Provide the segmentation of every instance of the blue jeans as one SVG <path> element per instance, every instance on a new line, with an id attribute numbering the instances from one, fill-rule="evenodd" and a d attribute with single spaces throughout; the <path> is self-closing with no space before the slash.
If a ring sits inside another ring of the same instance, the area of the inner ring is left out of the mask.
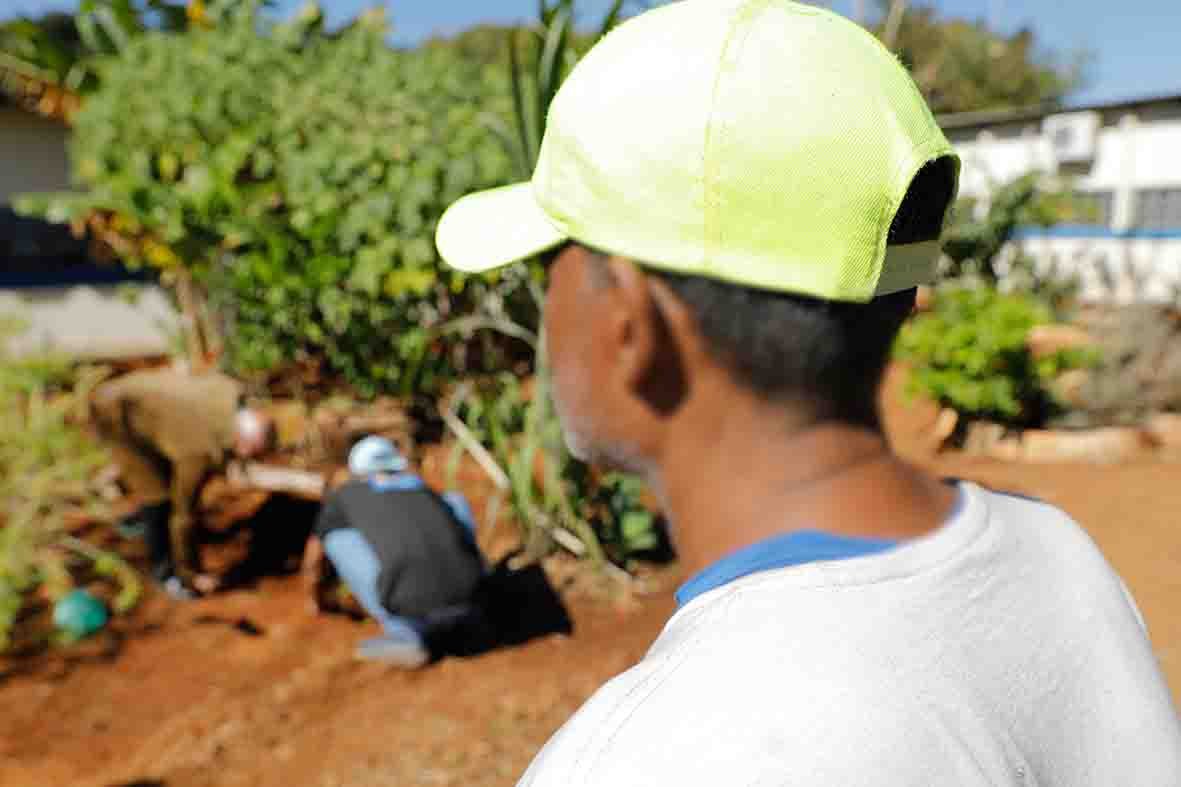
<path id="1" fill-rule="evenodd" d="M 325 552 L 338 574 L 362 607 L 373 619 L 377 620 L 387 635 L 400 638 L 411 637 L 422 638 L 422 623 L 415 619 L 392 614 L 383 605 L 378 592 L 378 579 L 381 569 L 379 558 L 361 531 L 351 528 L 332 530 L 324 536 L 323 543 Z"/>

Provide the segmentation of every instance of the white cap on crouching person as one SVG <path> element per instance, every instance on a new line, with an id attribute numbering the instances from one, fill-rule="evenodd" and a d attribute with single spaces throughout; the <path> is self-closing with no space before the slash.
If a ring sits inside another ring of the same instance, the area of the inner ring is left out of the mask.
<path id="1" fill-rule="evenodd" d="M 394 473 L 404 471 L 408 465 L 407 461 L 398 451 L 393 442 L 386 438 L 377 436 L 368 436 L 357 443 L 350 451 L 348 462 L 350 472 L 357 476 L 368 476 L 383 473 Z"/>

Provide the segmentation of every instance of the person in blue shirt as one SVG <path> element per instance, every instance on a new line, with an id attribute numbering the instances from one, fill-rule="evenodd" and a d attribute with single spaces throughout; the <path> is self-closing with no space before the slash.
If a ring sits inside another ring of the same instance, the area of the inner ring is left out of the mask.
<path id="1" fill-rule="evenodd" d="M 439 495 L 408 469 L 408 463 L 389 439 L 371 435 L 358 442 L 349 453 L 349 469 L 352 479 L 330 493 L 323 504 L 304 554 L 304 577 L 316 611 L 322 610 L 322 592 L 331 566 L 366 613 L 382 626 L 383 636 L 361 642 L 356 650 L 359 658 L 386 662 L 408 668 L 422 667 L 432 659 L 432 634 L 480 614 L 474 598 L 486 568 L 475 540 L 475 526 L 467 501 L 456 491 Z"/>

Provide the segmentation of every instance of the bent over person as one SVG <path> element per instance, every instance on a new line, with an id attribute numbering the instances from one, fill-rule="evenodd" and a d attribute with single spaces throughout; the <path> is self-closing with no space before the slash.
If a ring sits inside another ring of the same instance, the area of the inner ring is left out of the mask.
<path id="1" fill-rule="evenodd" d="M 681 562 L 691 577 L 675 594 L 679 607 L 644 658 L 595 694 L 544 748 L 520 783 L 528 787 L 615 787 L 749 785 L 827 787 L 1160 787 L 1181 784 L 1181 735 L 1177 715 L 1135 602 L 1096 545 L 1070 517 L 1053 506 L 960 482 L 944 482 L 891 453 L 875 398 L 893 340 L 914 305 L 917 286 L 933 280 L 944 218 L 956 192 L 960 163 L 905 69 L 868 31 L 822 8 L 781 0 L 683 0 L 640 15 L 616 28 L 578 63 L 554 100 L 533 182 L 462 198 L 441 219 L 436 240 L 445 261 L 475 272 L 554 251 L 544 321 L 556 407 L 573 454 L 641 473 L 662 503 Z"/>
<path id="2" fill-rule="evenodd" d="M 112 451 L 122 480 L 139 508 L 125 520 L 125 526 L 144 532 L 153 574 L 175 598 L 191 598 L 195 592 L 208 592 L 217 586 L 217 579 L 202 573 L 195 538 L 197 498 L 204 481 L 233 455 L 245 458 L 263 453 L 274 441 L 274 428 L 268 416 L 244 406 L 242 386 L 232 378 L 216 372 L 190 373 L 169 369 L 154 369 L 130 373 L 98 386 L 91 399 L 91 412 L 96 431 Z"/>
<path id="3" fill-rule="evenodd" d="M 408 469 L 408 463 L 388 439 L 372 435 L 358 442 L 349 453 L 349 472 L 354 478 L 328 495 L 305 551 L 304 568 L 305 580 L 317 612 L 329 562 L 367 614 L 381 625 L 384 636 L 364 641 L 357 647 L 357 656 L 410 668 L 421 667 L 432 658 L 432 641 L 445 630 L 475 623 L 482 614 L 473 599 L 485 570 L 475 539 L 475 526 L 465 499 L 457 493 L 438 494 Z"/>

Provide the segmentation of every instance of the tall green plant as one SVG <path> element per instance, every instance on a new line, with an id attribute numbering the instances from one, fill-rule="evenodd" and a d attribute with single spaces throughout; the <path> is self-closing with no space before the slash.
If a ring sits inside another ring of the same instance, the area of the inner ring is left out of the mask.
<path id="1" fill-rule="evenodd" d="M 73 589 L 78 568 L 88 566 L 113 580 L 118 590 L 111 604 L 116 612 L 125 612 L 137 602 L 141 587 L 135 571 L 116 555 L 70 535 L 66 524 L 70 515 L 103 516 L 110 513 L 94 482 L 95 474 L 109 463 L 109 456 L 85 436 L 78 425 L 84 414 L 85 397 L 101 372 L 85 372 L 77 376 L 68 361 L 55 358 L 15 359 L 3 353 L 12 325 L 0 329 L 0 652 L 11 645 L 14 626 L 31 593 L 39 592 L 53 602 Z M 60 391 L 63 385 L 74 385 L 73 391 Z"/>
<path id="2" fill-rule="evenodd" d="M 504 126 L 494 123 L 493 128 L 507 148 L 513 152 L 519 180 L 529 180 L 536 165 L 550 106 L 561 84 L 582 54 L 576 43 L 581 43 L 588 48 L 604 36 L 619 22 L 624 6 L 624 0 L 615 0 L 589 39 L 575 35 L 575 0 L 539 0 L 540 27 L 530 37 L 526 45 L 522 45 L 518 37 L 511 32 L 505 35 L 513 103 L 513 129 L 510 133 Z"/>
<path id="3" fill-rule="evenodd" d="M 470 427 L 490 448 L 508 476 L 511 502 L 524 528 L 525 541 L 536 551 L 555 541 L 600 563 L 609 557 L 618 561 L 655 543 L 653 516 L 640 505 L 641 488 L 637 480 L 613 477 L 608 489 L 601 489 L 592 474 L 567 452 L 549 391 L 549 372 L 540 322 L 544 268 L 536 259 L 524 269 L 533 308 L 517 321 L 507 318 L 502 298 L 486 298 L 482 317 L 466 324 L 524 337 L 534 351 L 534 391 L 526 398 L 518 382 L 510 375 L 497 379 L 466 407 Z M 540 24 L 523 45 L 515 31 L 506 32 L 508 72 L 512 101 L 511 127 L 499 118 L 488 119 L 489 128 L 513 158 L 517 180 L 529 180 L 535 167 L 551 104 L 561 84 L 578 60 L 581 45 L 592 45 L 620 21 L 624 0 L 615 0 L 590 38 L 580 39 L 574 34 L 575 4 L 572 0 L 541 1 L 539 12 Z M 594 498 L 605 497 L 610 502 L 595 509 Z"/>

